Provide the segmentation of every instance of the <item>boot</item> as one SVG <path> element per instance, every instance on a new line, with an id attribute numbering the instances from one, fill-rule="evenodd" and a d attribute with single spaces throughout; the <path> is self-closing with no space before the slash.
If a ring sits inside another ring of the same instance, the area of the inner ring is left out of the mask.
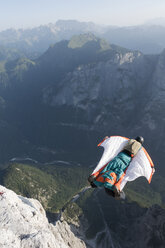
<path id="1" fill-rule="evenodd" d="M 114 185 L 112 189 L 115 195 L 115 199 L 117 197 L 120 197 L 120 189 L 119 191 L 115 185 Z"/>
<path id="2" fill-rule="evenodd" d="M 126 197 L 124 191 L 120 191 L 120 198 L 119 196 L 120 200 L 125 200 Z"/>

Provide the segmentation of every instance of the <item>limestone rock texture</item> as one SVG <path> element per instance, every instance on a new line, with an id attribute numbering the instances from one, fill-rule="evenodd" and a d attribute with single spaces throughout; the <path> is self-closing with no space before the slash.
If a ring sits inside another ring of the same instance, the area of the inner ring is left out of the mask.
<path id="1" fill-rule="evenodd" d="M 82 248 L 86 247 L 84 242 L 76 237 L 75 236 L 70 229 L 70 227 L 64 220 L 63 222 L 59 221 L 54 225 L 50 224 L 47 219 L 45 212 L 41 204 L 37 200 L 33 199 L 29 199 L 18 195 L 12 191 L 0 185 L 0 242 L 0 248 L 69 248 L 67 247 L 78 248 L 76 247 Z"/>

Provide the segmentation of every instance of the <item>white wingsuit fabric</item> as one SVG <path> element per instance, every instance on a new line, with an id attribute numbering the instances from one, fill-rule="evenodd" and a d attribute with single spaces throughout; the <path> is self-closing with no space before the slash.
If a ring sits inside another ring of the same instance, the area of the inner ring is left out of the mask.
<path id="1" fill-rule="evenodd" d="M 143 146 L 140 150 L 132 160 L 126 171 L 126 173 L 121 182 L 120 189 L 121 190 L 122 190 L 127 182 L 128 181 L 132 181 L 141 176 L 145 176 L 149 183 L 150 183 L 152 176 L 153 175 L 155 171 L 153 163 L 151 159 L 146 150 L 145 150 Z M 113 159 L 118 153 L 122 151 L 128 141 L 128 138 L 123 137 L 119 136 L 110 136 L 112 137 L 106 139 L 101 143 L 97 146 L 101 146 L 104 147 L 104 152 L 97 166 L 92 173 L 92 175 L 96 173 L 98 171 Z"/>

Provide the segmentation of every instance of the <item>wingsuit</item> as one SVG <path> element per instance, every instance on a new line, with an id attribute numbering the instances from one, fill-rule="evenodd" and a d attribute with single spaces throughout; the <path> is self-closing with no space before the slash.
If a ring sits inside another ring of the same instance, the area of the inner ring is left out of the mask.
<path id="1" fill-rule="evenodd" d="M 90 176 L 89 176 L 88 180 L 90 183 L 92 187 L 104 187 L 107 194 L 108 194 L 114 197 L 124 198 L 124 192 L 120 190 L 120 182 L 125 174 L 126 171 L 130 163 L 133 158 L 138 152 L 142 147 L 142 145 L 144 141 L 143 137 L 139 136 L 135 138 L 137 139 L 129 139 L 126 145 L 122 151 L 105 166 L 99 173 L 96 177 Z"/>

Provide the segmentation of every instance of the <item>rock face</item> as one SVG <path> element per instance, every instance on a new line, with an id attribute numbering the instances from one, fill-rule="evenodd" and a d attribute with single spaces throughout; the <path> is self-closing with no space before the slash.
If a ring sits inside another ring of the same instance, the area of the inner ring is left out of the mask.
<path id="1" fill-rule="evenodd" d="M 60 108 L 61 113 L 65 113 L 67 108 L 73 110 L 72 115 L 77 115 L 74 121 L 70 122 L 71 117 L 65 120 L 65 125 L 74 125 L 80 128 L 82 124 L 85 130 L 94 130 L 111 134 L 112 129 L 114 133 L 125 133 L 125 135 L 136 135 L 138 130 L 141 134 L 145 136 L 152 131 L 157 130 L 157 119 L 159 117 L 152 112 L 152 107 L 149 107 L 155 97 L 155 92 L 153 88 L 156 87 L 157 78 L 156 77 L 158 68 L 160 68 L 157 56 L 148 58 L 139 52 L 132 52 L 126 51 L 122 53 L 116 51 L 104 60 L 100 60 L 94 63 L 77 66 L 73 71 L 69 72 L 59 81 L 58 86 L 54 84 L 49 87 L 45 87 L 43 91 L 43 102 L 48 105 L 54 108 Z M 157 101 L 161 101 L 160 97 Z M 61 117 L 61 124 L 63 121 Z"/>
<path id="2" fill-rule="evenodd" d="M 90 221 L 86 219 L 85 215 L 82 215 L 78 222 L 70 220 L 68 224 L 64 217 L 54 225 L 50 224 L 47 219 L 43 208 L 37 200 L 31 199 L 16 195 L 14 192 L 4 187 L 0 186 L 0 247 L 3 248 L 83 248 L 107 248 L 111 247 L 116 248 L 156 248 L 164 248 L 165 244 L 165 210 L 156 205 L 148 209 L 143 209 L 135 204 L 122 204 L 106 197 L 104 201 L 99 203 L 99 197 L 97 201 L 98 205 L 95 205 L 95 209 L 91 208 Z M 98 219 L 99 225 L 95 224 L 95 219 L 96 215 Z M 91 201 L 89 205 L 93 205 Z M 75 204 L 76 200 L 72 203 Z M 74 220 L 74 215 L 72 217 Z"/>
<path id="3" fill-rule="evenodd" d="M 109 55 L 110 48 L 106 53 L 105 59 L 99 58 L 100 60 L 90 61 L 90 63 L 80 64 L 75 68 L 64 75 L 58 82 L 58 84 L 53 84 L 43 89 L 43 101 L 45 105 L 60 110 L 61 117 L 59 122 L 66 127 L 73 127 L 79 129 L 89 131 L 97 131 L 101 133 L 101 136 L 119 134 L 123 136 L 137 136 L 139 132 L 147 141 L 149 147 L 149 153 L 153 154 L 153 159 L 158 163 L 164 162 L 164 157 L 161 153 L 158 158 L 157 154 L 160 150 L 165 149 L 158 136 L 162 137 L 164 133 L 164 109 L 165 105 L 164 98 L 164 85 L 165 51 L 159 55 L 151 56 L 146 56 L 139 52 L 131 51 L 123 51 L 115 49 Z M 154 141 L 154 149 L 151 148 Z M 72 116 L 76 117 L 73 120 Z"/>
<path id="4" fill-rule="evenodd" d="M 3 248 L 41 248 L 59 248 L 78 247 L 82 248 L 86 247 L 83 241 L 75 237 L 75 236 L 70 229 L 70 226 L 64 221 L 62 222 L 58 221 L 55 226 L 51 224 L 49 224 L 47 219 L 43 208 L 37 200 L 24 198 L 24 197 L 16 195 L 13 191 L 9 190 L 4 187 L 0 186 L 0 230 L 1 228 L 0 237 L 0 247 Z"/>

